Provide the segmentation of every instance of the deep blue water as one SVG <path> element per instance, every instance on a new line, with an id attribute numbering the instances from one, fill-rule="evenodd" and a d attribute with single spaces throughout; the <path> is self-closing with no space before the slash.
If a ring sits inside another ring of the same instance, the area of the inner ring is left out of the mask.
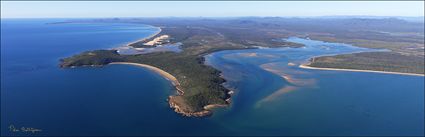
<path id="1" fill-rule="evenodd" d="M 86 67 L 71 69 L 59 69 L 58 64 L 60 58 L 67 57 L 88 50 L 113 48 L 155 33 L 156 28 L 139 24 L 45 24 L 61 20 L 36 19 L 26 20 L 1 20 L 1 135 L 424 135 L 424 77 L 369 73 L 310 70 L 301 69 L 296 66 L 312 56 L 354 52 L 371 50 L 335 43 L 327 43 L 290 37 L 289 41 L 307 44 L 306 48 L 295 48 L 240 50 L 218 52 L 207 56 L 207 62 L 223 72 L 224 77 L 229 80 L 225 85 L 236 90 L 231 107 L 217 110 L 211 118 L 190 118 L 182 117 L 171 110 L 166 101 L 167 96 L 175 93 L 171 83 L 157 74 L 143 68 L 124 65 L 110 65 L 99 68 Z M 11 125 L 18 127 L 30 127 L 43 130 L 36 133 L 12 132 L 7 128 Z M 297 65 L 287 65 L 291 62 Z M 285 80 L 282 76 L 289 78 Z"/>

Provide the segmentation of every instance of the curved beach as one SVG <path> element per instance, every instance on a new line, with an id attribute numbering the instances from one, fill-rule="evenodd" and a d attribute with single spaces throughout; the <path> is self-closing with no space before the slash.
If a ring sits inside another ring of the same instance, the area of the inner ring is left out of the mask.
<path id="1" fill-rule="evenodd" d="M 204 110 L 202 111 L 191 112 L 190 110 L 185 103 L 181 98 L 181 96 L 185 93 L 181 89 L 180 84 L 177 79 L 174 76 L 167 72 L 159 68 L 150 65 L 138 63 L 126 62 L 115 62 L 111 63 L 108 63 L 112 65 L 114 64 L 131 65 L 141 67 L 143 67 L 153 71 L 159 74 L 168 80 L 172 82 L 172 83 L 175 87 L 177 91 L 177 95 L 172 95 L 168 97 L 168 101 L 171 108 L 173 108 L 175 112 L 182 114 L 184 116 L 190 116 L 201 117 L 211 115 L 212 113 L 210 110 L 217 107 L 223 107 L 228 105 L 216 104 L 212 104 L 205 106 L 204 105 Z"/>
<path id="2" fill-rule="evenodd" d="M 180 86 L 180 83 L 178 81 L 174 76 L 163 70 L 153 66 L 145 64 L 138 63 L 126 62 L 113 62 L 108 64 L 118 64 L 131 65 L 141 67 L 143 67 L 153 71 L 159 74 L 168 80 L 172 82 L 172 84 L 176 87 L 178 94 L 182 95 L 185 93 L 181 90 Z"/>
<path id="3" fill-rule="evenodd" d="M 176 112 L 183 115 L 184 116 L 186 116 L 191 117 L 189 116 L 201 117 L 211 115 L 212 113 L 210 110 L 214 108 L 219 107 L 227 106 L 228 105 L 218 104 L 211 104 L 204 106 L 204 110 L 200 111 L 194 111 L 188 106 L 186 102 L 182 97 L 184 93 L 179 82 L 176 77 L 165 71 L 159 68 L 149 65 L 140 63 L 126 62 L 113 62 L 108 64 L 117 64 L 130 65 L 147 68 L 148 69 L 153 71 L 159 74 L 168 80 L 172 82 L 177 91 L 177 95 L 170 95 L 168 98 L 168 102 L 171 108 Z M 140 42 L 142 42 L 155 37 L 161 33 L 162 31 L 161 27 L 156 27 L 160 30 L 155 33 L 144 38 L 131 42 L 127 43 L 121 47 L 127 47 L 134 48 L 130 45 Z M 227 101 L 226 102 L 230 103 L 230 98 L 225 100 Z"/>
<path id="4" fill-rule="evenodd" d="M 132 42 L 130 42 L 124 46 L 129 46 L 136 43 L 144 41 L 148 39 L 150 39 L 154 37 L 160 33 L 162 32 L 162 31 L 161 27 L 155 27 L 159 29 L 159 31 L 157 31 L 157 32 L 153 34 L 148 36 L 149 37 L 145 37 Z M 154 27 L 153 25 L 152 27 Z"/>

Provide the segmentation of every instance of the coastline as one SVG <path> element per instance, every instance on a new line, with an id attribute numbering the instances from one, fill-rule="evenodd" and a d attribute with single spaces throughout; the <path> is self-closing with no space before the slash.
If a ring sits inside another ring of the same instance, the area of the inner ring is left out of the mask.
<path id="1" fill-rule="evenodd" d="M 168 80 L 172 82 L 173 86 L 175 87 L 177 91 L 177 95 L 170 95 L 167 100 L 169 104 L 170 108 L 172 108 L 175 112 L 188 117 L 194 116 L 197 117 L 202 117 L 211 115 L 212 113 L 213 112 L 209 110 L 219 107 L 227 107 L 230 102 L 231 98 L 230 96 L 225 100 L 227 104 L 211 104 L 204 106 L 204 110 L 200 111 L 190 112 L 186 111 L 191 109 L 186 108 L 184 104 L 184 101 L 180 99 L 184 94 L 184 92 L 181 87 L 179 82 L 176 77 L 175 77 L 169 73 L 159 68 L 150 65 L 138 63 L 128 62 L 113 62 L 108 64 L 117 64 L 130 65 L 147 68 L 159 74 Z M 139 39 L 135 41 L 127 43 L 122 47 L 133 47 L 130 45 L 140 42 L 153 38 L 161 33 L 162 31 L 161 27 L 156 27 L 160 30 L 159 31 L 147 37 Z M 234 92 L 230 90 L 227 94 L 231 95 Z"/>
<path id="2" fill-rule="evenodd" d="M 167 72 L 159 68 L 150 65 L 138 63 L 126 62 L 114 62 L 107 64 L 110 65 L 118 64 L 125 65 L 131 65 L 146 68 L 155 72 L 159 74 L 168 80 L 172 82 L 173 86 L 175 87 L 177 91 L 177 95 L 170 95 L 167 100 L 169 104 L 170 108 L 171 108 L 176 112 L 185 116 L 189 117 L 193 116 L 198 117 L 208 116 L 212 114 L 213 113 L 209 110 L 219 107 L 225 107 L 229 105 L 227 104 L 211 104 L 204 106 L 204 110 L 200 111 L 192 112 L 188 112 L 187 109 L 184 104 L 180 97 L 184 95 L 184 91 L 181 89 L 179 81 L 174 76 Z M 226 103 L 230 103 L 230 96 L 227 100 L 226 98 Z M 231 91 L 228 94 L 234 93 Z"/>
<path id="3" fill-rule="evenodd" d="M 140 42 L 144 41 L 148 39 L 150 39 L 156 36 L 162 32 L 162 31 L 161 27 L 155 27 L 159 29 L 159 31 L 153 34 L 148 36 L 149 37 L 146 37 L 136 40 L 132 42 L 130 42 L 124 45 L 125 46 L 132 47 L 130 45 Z"/>
<path id="4" fill-rule="evenodd" d="M 392 74 L 401 75 L 418 76 L 423 76 L 421 77 L 425 76 L 425 74 L 406 73 L 398 72 L 381 71 L 371 70 L 367 70 L 353 69 L 349 69 L 333 68 L 325 68 L 315 67 L 307 66 L 311 63 L 307 63 L 299 65 L 299 68 L 307 69 L 320 70 L 325 70 L 336 71 L 340 71 L 357 72 L 366 72 L 375 73 Z"/>
<path id="5" fill-rule="evenodd" d="M 197 117 L 201 117 L 208 116 L 212 114 L 212 109 L 218 107 L 224 107 L 230 105 L 230 95 L 234 92 L 230 91 L 225 94 L 229 94 L 229 98 L 226 98 L 224 104 L 220 103 L 216 104 L 215 103 L 203 105 L 201 110 L 196 110 L 185 100 L 183 88 L 175 76 L 161 69 L 151 65 L 140 63 L 121 61 L 113 62 L 97 65 L 76 65 L 78 66 L 72 65 L 68 66 L 64 65 L 60 65 L 60 67 L 66 67 L 73 68 L 82 66 L 99 67 L 106 65 L 120 64 L 125 65 L 129 65 L 146 68 L 156 73 L 170 81 L 176 89 L 176 94 L 170 95 L 168 96 L 167 101 L 171 109 L 172 109 L 177 113 L 183 116 L 192 117 L 192 116 Z M 135 48 L 131 46 L 133 44 L 141 42 L 154 38 L 159 35 L 162 31 L 162 27 L 155 27 L 160 30 L 146 37 L 122 45 L 111 49 L 116 50 L 123 47 Z"/>
<path id="6" fill-rule="evenodd" d="M 126 62 L 111 62 L 113 63 L 108 63 L 112 65 L 115 64 L 132 65 L 134 66 L 143 67 L 153 71 L 159 74 L 168 80 L 175 86 L 178 93 L 178 94 L 183 95 L 184 93 L 182 89 L 181 91 L 180 84 L 176 78 L 172 75 L 165 71 L 156 67 L 150 65 L 138 63 Z"/>

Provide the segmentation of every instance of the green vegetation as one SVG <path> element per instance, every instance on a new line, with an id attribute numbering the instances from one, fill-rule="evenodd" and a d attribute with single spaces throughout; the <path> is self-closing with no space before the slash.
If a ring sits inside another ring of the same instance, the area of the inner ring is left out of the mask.
<path id="1" fill-rule="evenodd" d="M 315 67 L 326 68 L 336 68 L 349 69 L 370 70 L 383 71 L 396 72 L 411 73 L 424 74 L 424 59 L 419 58 L 414 56 L 403 55 L 399 53 L 389 52 L 367 52 L 363 53 L 359 53 L 330 56 L 319 57 L 315 58 L 313 62 L 309 66 Z"/>
<path id="2" fill-rule="evenodd" d="M 247 46 L 232 42 L 224 36 L 219 34 L 216 32 L 208 29 L 197 27 L 177 27 L 169 28 L 165 27 L 159 35 L 166 34 L 172 36 L 172 42 L 182 42 L 183 51 L 179 53 L 169 52 L 158 52 L 146 54 L 132 55 L 119 55 L 115 50 L 99 50 L 86 52 L 62 60 L 61 67 L 67 67 L 91 65 L 105 65 L 114 62 L 129 62 L 147 64 L 161 69 L 171 74 L 176 77 L 180 84 L 181 89 L 185 92 L 181 97 L 189 108 L 188 112 L 197 112 L 202 111 L 204 106 L 212 104 L 226 104 L 225 100 L 229 97 L 227 89 L 221 85 L 225 80 L 220 77 L 220 72 L 212 67 L 204 65 L 204 55 L 215 51 L 254 48 L 255 45 Z M 282 46 L 295 46 L 284 42 L 280 42 Z M 268 41 L 272 41 L 271 37 Z M 137 43 L 136 45 L 131 45 L 138 47 Z M 303 45 L 295 45 L 299 47 Z M 274 43 L 280 43 L 275 41 Z M 274 45 L 275 47 L 279 45 Z"/>
<path id="3" fill-rule="evenodd" d="M 311 19 L 271 17 L 265 18 L 248 17 L 246 18 L 211 19 L 199 18 L 164 18 L 122 19 L 118 20 L 110 19 L 102 19 L 84 22 L 139 23 L 160 26 L 163 30 L 156 36 L 165 35 L 170 35 L 170 43 L 181 42 L 183 51 L 178 53 L 170 52 L 160 52 L 138 55 L 120 55 L 115 51 L 101 50 L 86 52 L 62 60 L 61 67 L 70 67 L 88 65 L 103 65 L 113 62 L 131 62 L 152 65 L 170 73 L 178 79 L 185 94 L 176 100 L 183 100 L 187 112 L 198 112 L 203 110 L 205 105 L 212 104 L 225 104 L 228 90 L 221 85 L 225 80 L 221 78 L 219 71 L 203 64 L 203 56 L 209 53 L 224 50 L 255 48 L 259 46 L 266 47 L 300 47 L 304 45 L 282 41 L 282 39 L 293 36 L 304 37 L 326 41 L 352 44 L 356 46 L 375 48 L 383 48 L 392 50 L 394 52 L 360 53 L 330 57 L 318 57 L 311 66 L 320 67 L 344 68 L 368 70 L 377 70 L 416 73 L 424 74 L 424 27 L 423 23 L 415 23 L 392 19 Z M 155 37 L 129 45 L 135 47 L 147 47 L 142 44 Z"/>
<path id="4" fill-rule="evenodd" d="M 61 62 L 60 67 L 66 67 L 79 66 L 83 66 L 90 65 L 99 66 L 111 63 L 112 62 L 118 62 L 125 61 L 122 56 L 121 56 L 114 50 L 97 50 L 95 51 L 89 51 L 81 53 L 82 54 L 75 55 L 69 58 L 61 59 Z"/>

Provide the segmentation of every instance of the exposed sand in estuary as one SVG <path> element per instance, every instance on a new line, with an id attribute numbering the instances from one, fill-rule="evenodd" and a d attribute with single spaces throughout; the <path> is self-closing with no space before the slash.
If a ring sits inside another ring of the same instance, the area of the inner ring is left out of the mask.
<path id="1" fill-rule="evenodd" d="M 261 107 L 262 104 L 275 100 L 285 94 L 298 89 L 301 88 L 308 88 L 315 87 L 316 85 L 316 81 L 315 79 L 307 78 L 302 78 L 296 77 L 295 73 L 296 74 L 299 75 L 308 74 L 295 70 L 291 69 L 290 66 L 296 65 L 294 64 L 285 64 L 286 66 L 280 64 L 283 62 L 275 62 L 273 63 L 268 63 L 260 65 L 261 68 L 274 74 L 279 76 L 290 84 L 291 85 L 286 85 L 279 89 L 275 91 L 271 94 L 265 97 L 258 101 L 255 107 L 257 107 L 255 108 Z"/>
<path id="2" fill-rule="evenodd" d="M 276 98 L 281 96 L 289 92 L 296 90 L 299 87 L 291 86 L 284 86 L 284 87 L 276 91 L 264 98 L 258 101 L 255 107 L 257 107 L 255 108 L 261 107 L 262 104 L 268 102 L 275 100 Z"/>
<path id="3" fill-rule="evenodd" d="M 290 62 L 289 61 L 288 66 L 295 66 L 297 64 Z"/>
<path id="4" fill-rule="evenodd" d="M 254 57 L 259 56 L 256 54 L 258 53 L 242 53 L 240 54 L 241 56 Z"/>
<path id="5" fill-rule="evenodd" d="M 265 54 L 257 53 L 253 52 L 250 52 L 246 53 L 236 53 L 230 54 L 223 56 L 226 58 L 233 58 L 234 56 L 241 57 L 248 57 L 263 58 L 277 58 L 279 57 L 275 55 Z"/>
<path id="6" fill-rule="evenodd" d="M 296 71 L 286 67 L 278 67 L 277 64 L 279 63 L 265 63 L 267 64 L 262 64 L 260 67 L 265 70 L 277 75 L 281 77 L 288 82 L 296 86 L 305 86 L 303 87 L 310 86 L 314 86 L 316 82 L 316 80 L 315 79 L 299 78 L 294 75 L 295 74 L 299 75 L 300 74 L 307 74 L 297 71 Z"/>

